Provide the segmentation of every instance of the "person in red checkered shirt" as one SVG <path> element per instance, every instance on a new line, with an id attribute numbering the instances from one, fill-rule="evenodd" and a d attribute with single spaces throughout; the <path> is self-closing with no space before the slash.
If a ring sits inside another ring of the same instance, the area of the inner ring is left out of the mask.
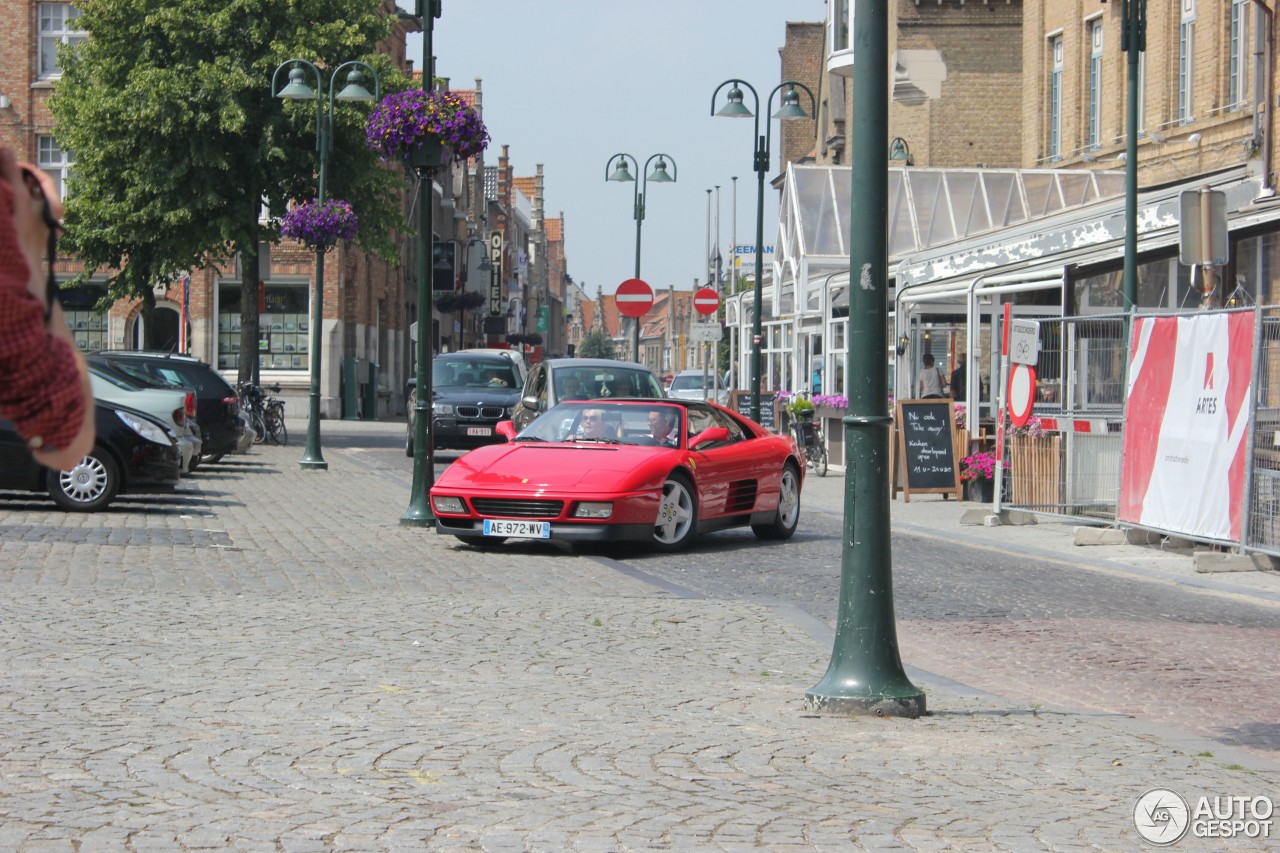
<path id="1" fill-rule="evenodd" d="M 52 230 L 62 215 L 56 187 L 45 173 L 18 163 L 12 151 L 0 147 L 0 417 L 11 420 L 40 464 L 66 471 L 78 463 L 94 444 L 94 402 L 86 363 L 74 343 L 57 298 L 48 290 L 54 284 L 42 269 L 42 253 L 53 245 Z"/>

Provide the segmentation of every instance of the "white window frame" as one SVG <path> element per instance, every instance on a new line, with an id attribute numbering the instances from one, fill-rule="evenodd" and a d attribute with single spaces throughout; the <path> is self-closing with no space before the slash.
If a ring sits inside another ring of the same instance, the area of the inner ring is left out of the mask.
<path id="1" fill-rule="evenodd" d="M 1178 48 L 1178 59 L 1177 120 L 1179 124 L 1186 124 L 1194 121 L 1193 108 L 1193 77 L 1195 41 L 1194 36 L 1194 27 L 1196 16 L 1195 0 L 1181 0 L 1181 15 Z"/>
<path id="2" fill-rule="evenodd" d="M 84 41 L 88 34 L 74 23 L 81 15 L 81 11 L 71 3 L 61 2 L 41 2 L 38 11 L 38 79 L 45 80 L 60 78 L 63 73 L 57 58 L 58 50 L 61 45 L 74 45 Z"/>
<path id="3" fill-rule="evenodd" d="M 1230 21 L 1228 40 L 1228 110 L 1238 111 L 1247 105 L 1248 67 L 1249 52 L 1247 46 L 1249 32 L 1248 5 L 1251 0 L 1231 0 Z"/>
<path id="4" fill-rule="evenodd" d="M 1050 67 L 1048 115 L 1049 119 L 1048 136 L 1048 155 L 1051 160 L 1061 160 L 1062 144 L 1061 132 L 1062 126 L 1062 89 L 1063 67 L 1063 39 L 1061 33 L 1049 36 Z"/>
<path id="5" fill-rule="evenodd" d="M 1101 140 L 1101 101 L 1103 38 L 1103 23 L 1100 16 L 1087 22 L 1091 46 L 1089 74 L 1087 146 L 1091 149 L 1099 148 Z"/>
<path id="6" fill-rule="evenodd" d="M 71 176 L 74 163 L 74 157 L 72 152 L 63 148 L 52 135 L 38 135 L 37 140 L 37 148 L 36 165 L 52 179 L 57 187 L 60 199 L 66 199 L 68 183 Z"/>

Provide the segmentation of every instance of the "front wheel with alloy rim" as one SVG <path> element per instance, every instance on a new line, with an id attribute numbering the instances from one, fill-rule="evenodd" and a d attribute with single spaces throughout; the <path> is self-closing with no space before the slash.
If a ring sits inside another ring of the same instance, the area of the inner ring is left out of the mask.
<path id="1" fill-rule="evenodd" d="M 675 551 L 686 547 L 691 541 L 696 530 L 697 508 L 693 488 L 689 480 L 683 474 L 672 474 L 664 485 L 654 530 L 653 543 L 661 551 Z"/>
<path id="2" fill-rule="evenodd" d="M 109 504 L 120 490 L 121 477 L 117 463 L 102 447 L 95 447 L 92 452 L 84 457 L 69 471 L 49 471 L 46 478 L 46 488 L 57 505 L 66 511 L 89 512 L 98 510 Z"/>
<path id="3" fill-rule="evenodd" d="M 791 538 L 797 528 L 800 509 L 800 479 L 798 469 L 791 462 L 784 467 L 779 486 L 779 501 L 775 517 L 770 524 L 752 524 L 752 531 L 760 539 L 785 540 Z"/>

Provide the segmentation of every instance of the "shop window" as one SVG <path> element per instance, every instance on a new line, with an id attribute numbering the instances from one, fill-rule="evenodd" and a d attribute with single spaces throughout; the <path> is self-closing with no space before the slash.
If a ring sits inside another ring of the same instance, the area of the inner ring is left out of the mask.
<path id="1" fill-rule="evenodd" d="M 257 351 L 260 370 L 308 370 L 310 363 L 309 356 L 310 334 L 308 281 L 274 282 L 261 286 L 259 311 L 259 337 Z M 217 366 L 223 370 L 237 370 L 246 354 L 241 352 L 241 287 L 239 281 L 220 284 L 218 306 L 218 343 Z"/>
<path id="2" fill-rule="evenodd" d="M 83 352 L 108 349 L 108 320 L 107 316 L 94 310 L 95 304 L 107 294 L 105 286 L 98 284 L 89 284 L 69 289 L 60 289 L 59 296 L 67 322 L 77 346 Z"/>

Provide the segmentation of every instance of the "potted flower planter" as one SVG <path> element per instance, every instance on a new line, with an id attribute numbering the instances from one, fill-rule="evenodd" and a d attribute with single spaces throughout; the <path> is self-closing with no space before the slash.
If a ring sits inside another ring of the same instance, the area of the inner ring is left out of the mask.
<path id="1" fill-rule="evenodd" d="M 451 157 L 451 153 L 438 137 L 429 136 L 424 138 L 421 146 L 410 149 L 405 158 L 409 165 L 414 168 L 437 168 L 447 165 Z"/>
<path id="2" fill-rule="evenodd" d="M 994 480 L 989 479 L 964 480 L 964 499 L 971 502 L 988 503 L 994 502 Z"/>

